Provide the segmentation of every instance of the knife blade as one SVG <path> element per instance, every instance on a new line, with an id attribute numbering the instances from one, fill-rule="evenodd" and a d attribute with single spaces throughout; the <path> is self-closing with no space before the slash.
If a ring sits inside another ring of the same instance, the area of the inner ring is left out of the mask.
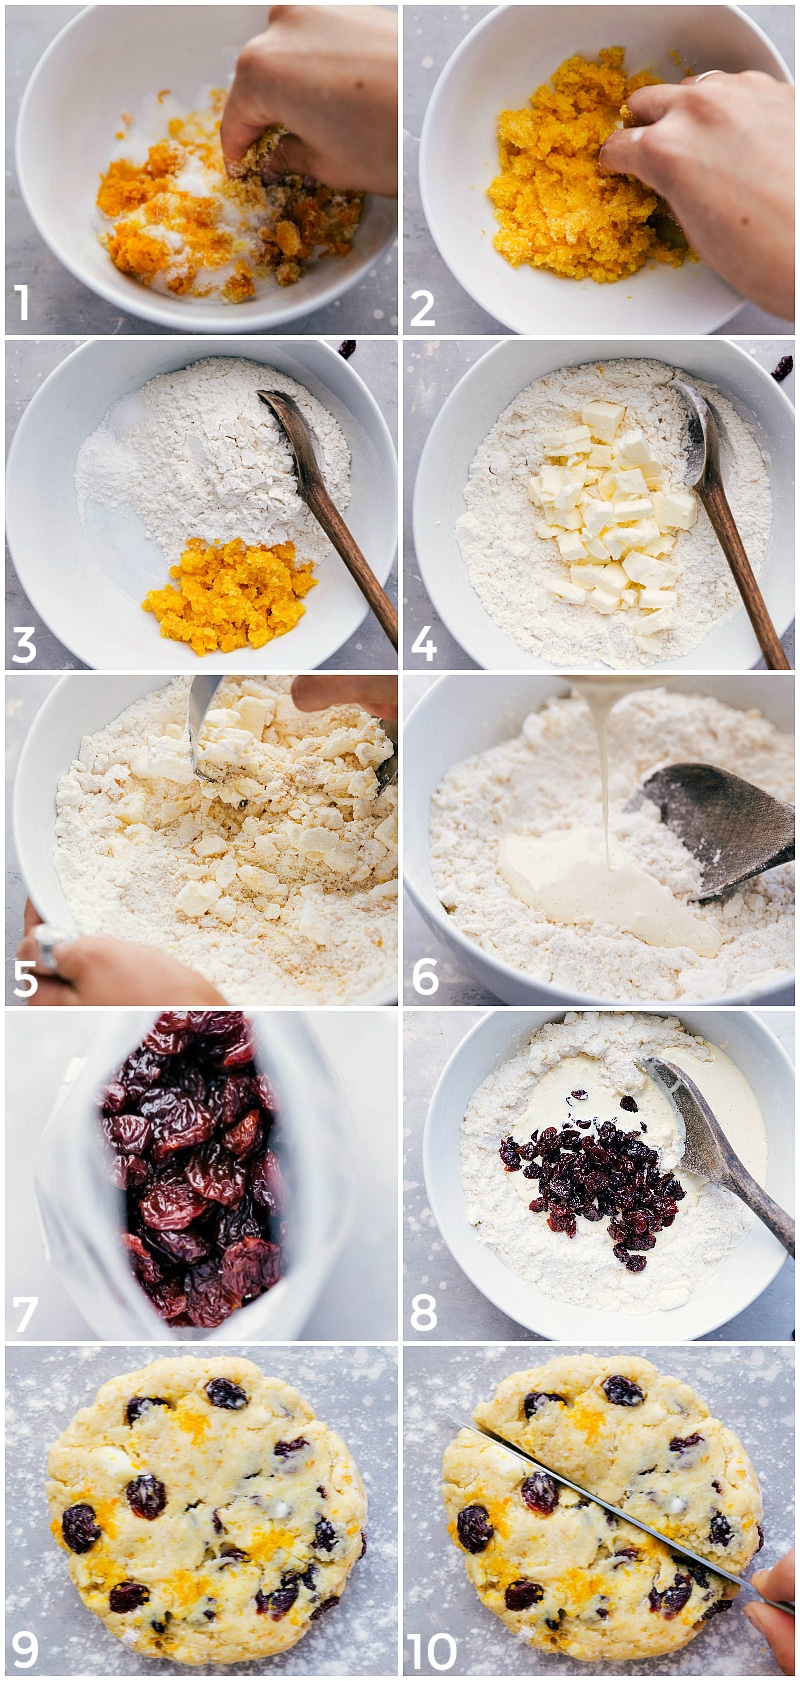
<path id="1" fill-rule="evenodd" d="M 531 1465 L 552 1477 L 555 1481 L 612 1514 L 618 1519 L 639 1529 L 675 1552 L 741 1588 L 747 1589 L 757 1595 L 763 1602 L 794 1616 L 794 1603 L 768 1600 L 752 1583 L 703 1557 L 682 1543 L 676 1541 L 559 1473 L 521 1448 L 507 1441 L 487 1427 L 464 1422 L 458 1425 L 485 1440 L 493 1441 L 527 1465 Z"/>

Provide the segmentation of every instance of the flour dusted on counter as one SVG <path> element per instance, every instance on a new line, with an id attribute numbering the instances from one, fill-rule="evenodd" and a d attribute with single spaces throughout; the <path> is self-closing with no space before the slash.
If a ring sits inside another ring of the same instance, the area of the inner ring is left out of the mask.
<path id="1" fill-rule="evenodd" d="M 648 633 L 649 614 L 636 606 L 601 614 L 590 605 L 558 600 L 548 586 L 572 579 L 554 544 L 536 533 L 538 511 L 529 498 L 528 483 L 549 459 L 541 439 L 578 423 L 585 405 L 599 402 L 625 406 L 625 427 L 639 427 L 663 470 L 667 487 L 684 487 L 687 430 L 684 405 L 668 381 L 685 372 L 650 359 L 623 359 L 557 370 L 523 389 L 497 420 L 473 458 L 465 491 L 466 511 L 457 521 L 456 534 L 472 584 L 489 616 L 517 644 L 549 663 L 569 669 L 588 664 L 632 671 L 680 657 L 699 645 L 714 626 L 741 610 L 741 600 L 721 549 L 702 505 L 693 528 L 679 531 L 671 559 L 677 571 L 671 628 L 660 632 L 651 649 L 641 647 L 636 634 Z M 754 571 L 759 574 L 771 526 L 772 502 L 767 469 L 753 432 L 716 388 L 695 379 L 696 388 L 714 404 L 730 441 L 723 448 L 724 476 L 730 504 Z"/>
<path id="2" fill-rule="evenodd" d="M 190 536 L 215 544 L 241 538 L 247 546 L 294 541 L 300 559 L 318 561 L 333 551 L 297 492 L 293 455 L 278 422 L 256 395 L 257 389 L 276 389 L 293 397 L 313 429 L 323 453 L 325 484 L 342 513 L 350 500 L 350 452 L 338 421 L 319 400 L 293 379 L 259 362 L 225 356 L 203 359 L 170 373 L 157 376 L 113 405 L 99 427 L 81 444 L 74 478 L 82 520 L 88 500 L 112 509 L 132 506 L 170 564 L 177 564 Z"/>
<path id="3" fill-rule="evenodd" d="M 308 714 L 297 711 L 290 697 L 291 677 L 225 679 L 205 720 L 198 757 L 199 778 L 192 775 L 186 720 L 189 678 L 178 678 L 136 702 L 100 731 L 83 739 L 79 756 L 58 784 L 56 865 L 72 914 L 83 933 L 115 936 L 162 949 L 215 984 L 231 1004 L 353 1003 L 392 986 L 396 947 L 396 786 L 378 793 L 375 769 L 393 750 L 379 723 L 355 705 Z"/>
<path id="4" fill-rule="evenodd" d="M 491 1073 L 470 1099 L 461 1127 L 462 1180 L 468 1217 L 481 1238 L 519 1278 L 551 1297 L 582 1306 L 632 1314 L 671 1310 L 683 1305 L 742 1240 L 755 1218 L 735 1196 L 676 1169 L 684 1148 L 676 1116 L 666 1098 L 638 1066 L 639 1058 L 685 1048 L 693 1059 L 692 1074 L 703 1090 L 706 1067 L 713 1074 L 718 1051 L 684 1030 L 675 1017 L 568 1011 L 562 1023 L 545 1024 L 520 1053 Z M 556 1114 L 551 1090 L 563 1068 L 565 1094 L 574 1080 L 575 1059 L 580 1059 L 586 1102 L 567 1107 L 562 1097 L 556 1125 L 584 1126 L 606 1097 L 617 1097 L 605 1118 L 616 1108 L 616 1127 L 637 1135 L 646 1115 L 646 1144 L 658 1151 L 660 1171 L 674 1173 L 686 1192 L 670 1227 L 659 1232 L 642 1271 L 630 1272 L 614 1253 L 607 1220 L 578 1218 L 574 1237 L 550 1229 L 546 1213 L 531 1213 L 528 1201 L 538 1195 L 536 1181 L 505 1169 L 498 1150 L 510 1133 L 521 1142 L 534 1130 L 551 1125 Z M 632 1114 L 618 1104 L 622 1094 L 638 1105 Z"/>
<path id="5" fill-rule="evenodd" d="M 701 957 L 687 947 L 658 948 L 604 923 L 560 926 L 521 901 L 497 870 L 501 842 L 507 834 L 546 835 L 549 831 L 579 829 L 600 819 L 601 797 L 597 739 L 587 705 L 575 696 L 553 699 L 528 717 L 519 736 L 452 767 L 431 800 L 431 866 L 436 889 L 455 926 L 489 954 L 540 980 L 591 998 L 628 1001 L 720 998 L 743 990 L 758 992 L 787 980 L 794 962 L 794 867 L 787 864 L 746 882 L 723 901 L 694 904 L 701 883 L 698 864 L 646 799 L 633 813 L 624 809 L 629 798 L 658 766 L 684 762 L 711 762 L 787 801 L 793 800 L 793 742 L 754 710 L 738 711 L 709 696 L 656 689 L 633 692 L 614 707 L 609 719 L 610 833 L 635 866 L 665 886 L 722 937 L 716 957 Z"/>

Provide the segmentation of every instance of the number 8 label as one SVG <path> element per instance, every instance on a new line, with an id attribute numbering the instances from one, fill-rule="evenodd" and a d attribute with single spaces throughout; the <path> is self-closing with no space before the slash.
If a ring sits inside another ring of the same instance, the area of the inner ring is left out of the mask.
<path id="1" fill-rule="evenodd" d="M 416 1331 L 427 1332 L 433 1329 L 437 1325 L 436 1300 L 434 1296 L 426 1293 L 415 1295 L 412 1301 L 411 1327 Z"/>

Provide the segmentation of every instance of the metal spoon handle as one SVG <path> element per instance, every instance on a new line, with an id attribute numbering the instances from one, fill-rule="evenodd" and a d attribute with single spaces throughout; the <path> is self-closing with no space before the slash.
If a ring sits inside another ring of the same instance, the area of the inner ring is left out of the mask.
<path id="1" fill-rule="evenodd" d="M 791 667 L 778 637 L 743 545 L 721 479 L 712 479 L 697 488 L 729 565 L 752 625 L 768 669 L 790 671 Z"/>

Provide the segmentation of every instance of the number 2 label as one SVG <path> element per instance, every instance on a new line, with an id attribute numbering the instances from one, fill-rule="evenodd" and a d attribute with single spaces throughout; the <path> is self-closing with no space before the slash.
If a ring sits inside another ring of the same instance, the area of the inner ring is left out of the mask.
<path id="1" fill-rule="evenodd" d="M 435 319 L 427 314 L 434 306 L 434 294 L 427 289 L 419 289 L 411 294 L 411 301 L 424 300 L 423 305 L 410 322 L 411 327 L 423 326 L 428 327 L 436 327 Z"/>

